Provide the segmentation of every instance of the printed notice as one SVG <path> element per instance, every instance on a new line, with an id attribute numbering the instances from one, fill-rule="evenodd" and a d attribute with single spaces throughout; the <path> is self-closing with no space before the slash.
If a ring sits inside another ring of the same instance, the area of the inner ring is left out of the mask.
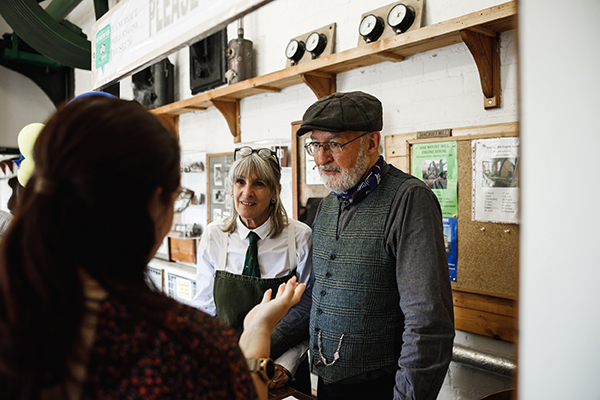
<path id="1" fill-rule="evenodd" d="M 472 141 L 473 178 L 472 187 L 472 220 L 479 221 L 509 223 L 519 223 L 519 211 L 518 207 L 519 191 L 518 173 L 519 157 L 519 138 L 498 138 L 496 139 L 484 139 Z"/>
<path id="2" fill-rule="evenodd" d="M 422 179 L 427 185 L 436 195 L 441 206 L 443 217 L 457 217 L 457 179 L 458 175 L 457 166 L 457 145 L 456 141 L 448 141 L 446 142 L 426 143 L 414 144 L 412 147 L 412 175 Z"/>
<path id="3" fill-rule="evenodd" d="M 443 228 L 445 248 L 448 262 L 449 273 L 450 279 L 453 283 L 457 281 L 457 218 L 443 218 Z"/>
<path id="4" fill-rule="evenodd" d="M 188 279 L 177 278 L 176 284 L 177 292 L 177 296 L 183 299 L 190 301 L 192 300 L 192 290 L 191 281 Z"/>

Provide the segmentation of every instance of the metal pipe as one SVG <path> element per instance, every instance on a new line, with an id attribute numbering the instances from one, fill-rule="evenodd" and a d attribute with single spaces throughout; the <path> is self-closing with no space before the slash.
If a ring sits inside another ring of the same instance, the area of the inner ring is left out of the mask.
<path id="1" fill-rule="evenodd" d="M 82 0 L 53 0 L 46 8 L 45 10 L 47 14 L 57 21 L 62 21 L 76 6 L 80 4 Z"/>
<path id="2" fill-rule="evenodd" d="M 452 361 L 458 363 L 466 365 L 487 372 L 508 377 L 512 377 L 516 367 L 515 363 L 509 358 L 495 354 L 478 351 L 458 344 L 454 344 L 453 349 Z"/>
<path id="3" fill-rule="evenodd" d="M 103 15 L 109 11 L 109 9 L 108 0 L 94 0 L 94 8 L 95 12 L 96 20 L 100 19 Z"/>

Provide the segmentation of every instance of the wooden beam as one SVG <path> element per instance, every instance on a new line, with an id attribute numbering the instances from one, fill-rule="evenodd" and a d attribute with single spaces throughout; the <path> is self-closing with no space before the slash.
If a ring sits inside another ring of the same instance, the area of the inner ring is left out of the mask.
<path id="1" fill-rule="evenodd" d="M 493 37 L 475 31 L 470 29 L 460 31 L 462 38 L 472 55 L 478 68 L 484 97 L 484 108 L 488 109 L 500 107 L 500 74 L 499 35 L 497 34 Z"/>
<path id="2" fill-rule="evenodd" d="M 489 29 L 480 26 L 477 26 L 469 28 L 469 32 L 470 31 L 482 34 L 482 35 L 494 38 L 496 37 L 497 33 Z"/>
<path id="3" fill-rule="evenodd" d="M 515 300 L 496 296 L 488 294 L 482 294 L 458 290 L 453 290 L 453 299 L 455 319 L 455 329 L 467 332 L 478 334 L 499 340 L 511 342 L 515 342 L 517 338 L 517 309 Z"/>
<path id="4" fill-rule="evenodd" d="M 383 61 L 398 62 L 403 60 L 404 56 L 388 52 L 380 52 L 382 53 L 377 53 L 372 55 L 371 57 L 373 57 L 378 60 Z"/>
<path id="5" fill-rule="evenodd" d="M 302 80 L 315 94 L 319 99 L 335 92 L 336 90 L 336 75 L 331 74 L 327 74 L 327 76 L 322 76 L 326 74 L 318 74 L 320 75 L 306 73 L 301 75 Z"/>
<path id="6" fill-rule="evenodd" d="M 221 113 L 224 117 L 234 138 L 234 143 L 239 143 L 241 140 L 240 115 L 240 101 L 236 99 L 212 99 L 211 101 L 214 105 Z"/>
<path id="7" fill-rule="evenodd" d="M 258 86 L 254 87 L 254 89 L 262 91 L 269 92 L 277 93 L 281 91 L 281 89 L 274 87 L 267 86 L 265 85 L 260 85 L 262 86 Z"/>
<path id="8" fill-rule="evenodd" d="M 454 306 L 455 329 L 466 332 L 473 333 L 499 340 L 515 343 L 517 338 L 517 319 L 513 317 L 509 317 L 488 312 L 459 307 Z"/>

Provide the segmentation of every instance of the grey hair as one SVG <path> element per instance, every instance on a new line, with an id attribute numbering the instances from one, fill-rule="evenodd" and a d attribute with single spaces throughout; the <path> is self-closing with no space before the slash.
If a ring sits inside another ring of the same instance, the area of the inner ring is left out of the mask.
<path id="1" fill-rule="evenodd" d="M 269 215 L 272 221 L 272 228 L 270 232 L 272 238 L 278 237 L 289 223 L 287 214 L 280 198 L 280 188 L 281 172 L 277 163 L 274 158 L 263 159 L 257 153 L 253 153 L 248 156 L 238 158 L 232 165 L 229 171 L 228 179 L 232 193 L 233 187 L 237 178 L 254 176 L 267 184 L 271 191 L 277 194 L 275 203 L 270 203 L 269 208 Z M 234 206 L 231 215 L 224 220 L 221 228 L 223 232 L 231 233 L 235 231 L 237 219 L 239 215 Z"/>

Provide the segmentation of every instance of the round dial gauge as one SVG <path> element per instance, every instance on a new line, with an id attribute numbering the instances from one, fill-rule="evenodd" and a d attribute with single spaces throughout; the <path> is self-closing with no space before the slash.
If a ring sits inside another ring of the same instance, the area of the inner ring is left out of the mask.
<path id="1" fill-rule="evenodd" d="M 396 5 L 392 8 L 388 14 L 387 19 L 388 25 L 398 34 L 407 31 L 413 23 L 415 19 L 415 11 L 413 7 L 405 5 L 401 3 Z"/>
<path id="2" fill-rule="evenodd" d="M 286 57 L 292 61 L 292 63 L 297 63 L 302 57 L 304 55 L 305 47 L 303 41 L 294 40 L 290 41 L 286 47 L 285 52 Z"/>
<path id="3" fill-rule="evenodd" d="M 370 14 L 363 18 L 359 26 L 359 33 L 363 38 L 367 42 L 371 42 L 376 40 L 380 37 L 383 32 L 384 28 L 384 23 L 383 18 Z"/>
<path id="4" fill-rule="evenodd" d="M 312 57 L 315 58 L 319 56 L 324 50 L 327 44 L 327 39 L 326 35 L 316 32 L 312 32 L 308 37 L 306 41 L 306 47 L 305 45 L 306 50 L 312 53 Z"/>

